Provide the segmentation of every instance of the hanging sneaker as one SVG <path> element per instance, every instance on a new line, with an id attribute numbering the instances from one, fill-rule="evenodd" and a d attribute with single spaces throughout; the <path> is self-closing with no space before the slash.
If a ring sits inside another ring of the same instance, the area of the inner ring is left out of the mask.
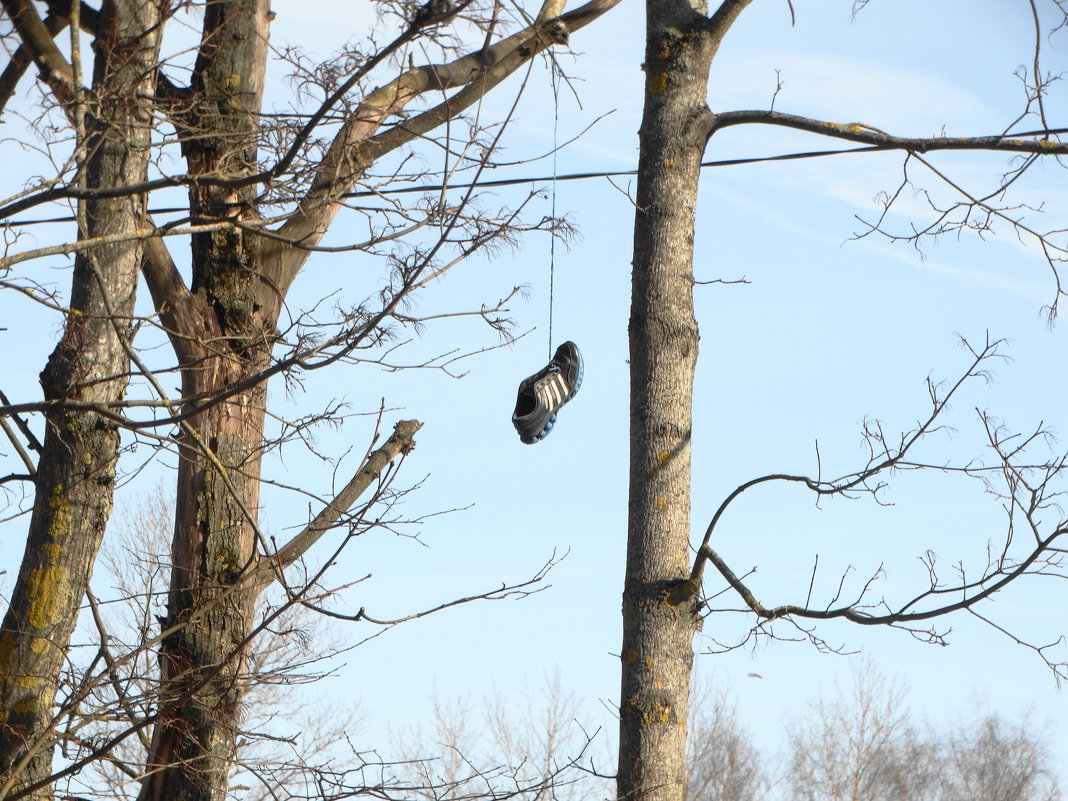
<path id="1" fill-rule="evenodd" d="M 583 364 L 580 352 L 575 344 L 569 341 L 559 347 L 550 363 L 540 371 L 521 382 L 512 421 L 524 444 L 533 444 L 545 438 L 555 425 L 558 410 L 576 395 L 583 380 Z"/>

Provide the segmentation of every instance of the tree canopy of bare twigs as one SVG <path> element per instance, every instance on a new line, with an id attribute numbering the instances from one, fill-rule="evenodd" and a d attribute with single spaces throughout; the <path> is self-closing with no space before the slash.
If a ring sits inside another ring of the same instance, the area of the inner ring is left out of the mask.
<path id="1" fill-rule="evenodd" d="M 246 712 L 254 683 L 299 681 L 324 667 L 273 651 L 271 643 L 299 639 L 288 621 L 308 613 L 376 632 L 469 601 L 524 597 L 540 590 L 554 556 L 529 578 L 456 591 L 459 597 L 400 611 L 336 607 L 338 592 L 364 579 L 330 577 L 337 557 L 370 531 L 405 531 L 403 469 L 423 422 L 400 418 L 385 400 L 361 398 L 355 412 L 339 401 L 288 420 L 278 412 L 276 388 L 297 392 L 309 372 L 359 365 L 451 371 L 457 354 L 406 360 L 403 337 L 447 316 L 479 320 L 496 342 L 509 336 L 508 297 L 425 314 L 418 303 L 424 291 L 471 255 L 511 248 L 532 230 L 567 237 L 567 220 L 530 217 L 527 198 L 504 206 L 483 192 L 532 69 L 568 47 L 620 0 L 546 1 L 531 8 L 496 0 L 377 0 L 361 35 L 325 60 L 276 43 L 269 0 L 61 2 L 57 0 L 0 0 L 0 110 L 6 133 L 30 154 L 1 201 L 0 289 L 51 323 L 59 339 L 40 371 L 41 392 L 0 397 L 5 518 L 24 525 L 25 546 L 0 627 L 0 800 L 98 794 L 219 801 L 237 792 L 328 798 L 508 798 L 564 792 L 579 759 L 489 767 L 469 765 L 455 747 L 450 762 L 415 761 L 411 773 L 350 745 L 343 761 L 313 764 L 296 743 Z M 828 652 L 827 625 L 885 626 L 935 645 L 948 642 L 948 615 L 969 616 L 1035 652 L 1059 679 L 1068 677 L 1063 632 L 1025 636 L 989 608 L 1020 583 L 1065 578 L 1064 457 L 1042 424 L 1020 433 L 979 407 L 971 421 L 985 440 L 982 455 L 942 459 L 934 449 L 952 404 L 962 404 L 1004 352 L 997 335 L 963 340 L 966 356 L 956 376 L 928 379 L 923 411 L 899 432 L 871 419 L 861 427 L 867 453 L 859 464 L 831 465 L 816 448 L 811 469 L 743 476 L 713 514 L 700 543 L 691 543 L 693 392 L 700 340 L 694 298 L 694 277 L 699 180 L 726 130 L 765 125 L 834 140 L 842 153 L 897 152 L 901 178 L 881 194 L 876 215 L 858 217 L 856 235 L 920 247 L 941 237 L 1008 231 L 1031 248 L 1051 276 L 1046 318 L 1057 319 L 1068 249 L 1064 224 L 1041 217 L 1042 200 L 1011 202 L 1010 191 L 1040 165 L 1063 166 L 1066 123 L 1047 99 L 1057 77 L 1045 67 L 1046 47 L 1068 30 L 1065 0 L 1019 0 L 1034 22 L 1034 45 L 1018 75 L 1023 98 L 995 130 L 921 136 L 880 129 L 878 120 L 822 119 L 801 109 L 768 108 L 721 110 L 711 68 L 753 0 L 647 0 L 629 338 L 630 432 L 627 564 L 624 580 L 617 797 L 622 801 L 686 801 L 688 789 L 686 730 L 695 635 L 721 612 L 746 621 L 739 638 L 709 632 L 716 651 L 777 639 L 803 639 Z M 892 586 L 882 563 L 855 582 L 851 567 L 827 580 L 816 559 L 800 595 L 761 583 L 718 537 L 734 505 L 774 488 L 793 488 L 819 503 L 859 498 L 884 504 L 887 486 L 905 474 L 959 478 L 998 500 L 1005 518 L 1000 534 L 964 556 L 919 552 L 920 580 Z M 151 460 L 170 468 L 175 499 L 166 557 L 138 554 L 114 598 L 98 599 L 91 583 L 119 489 Z M 913 781 L 902 766 L 921 752 L 894 752 L 903 721 L 874 702 L 861 716 L 886 733 L 863 741 L 885 768 L 881 778 L 851 774 L 853 796 Z M 308 487 L 264 460 L 290 446 L 305 446 L 334 470 L 332 487 Z M 1008 165 L 978 190 L 939 159 L 946 152 L 979 150 L 1005 156 Z M 708 758 L 738 796 L 760 784 L 743 737 Z M 306 519 L 268 533 L 268 488 L 296 492 L 309 504 Z M 315 435 L 354 414 L 367 415 L 367 440 L 322 448 Z M 1013 738 L 995 726 L 952 752 L 961 765 Z M 311 255 L 333 258 L 330 285 L 301 297 Z M 268 103 L 269 67 L 286 71 L 288 99 Z M 515 101 L 489 117 L 484 101 L 508 81 Z M 900 222 L 907 197 L 925 203 L 925 222 Z M 60 264 L 67 284 L 58 289 L 38 268 Z M 112 602 L 133 611 L 125 625 L 107 614 Z M 1027 772 L 996 792 L 1027 792 Z M 80 619 L 90 643 L 73 639 Z M 280 750 L 256 751 L 254 738 Z"/>

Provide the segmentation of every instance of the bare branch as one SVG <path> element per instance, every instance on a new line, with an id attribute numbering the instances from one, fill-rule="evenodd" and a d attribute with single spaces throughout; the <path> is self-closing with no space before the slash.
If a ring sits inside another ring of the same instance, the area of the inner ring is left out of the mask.
<path id="1" fill-rule="evenodd" d="M 1047 436 L 1042 427 L 1024 438 L 1008 432 L 982 412 L 977 412 L 997 464 L 989 466 L 974 461 L 962 466 L 923 463 L 907 456 L 919 442 L 940 427 L 938 420 L 966 380 L 987 375 L 981 365 L 997 355 L 999 342 L 988 342 L 981 348 L 970 348 L 974 360 L 962 377 L 944 394 L 928 379 L 932 410 L 926 419 L 892 446 L 878 423 L 866 423 L 864 433 L 871 455 L 866 467 L 833 480 L 785 474 L 766 475 L 741 485 L 721 503 L 697 552 L 689 579 L 672 588 L 668 599 L 673 605 L 699 591 L 705 564 L 710 562 L 758 621 L 752 631 L 763 631 L 764 624 L 777 620 L 825 620 L 842 619 L 865 626 L 880 625 L 903 629 L 922 641 L 945 644 L 945 632 L 922 625 L 963 609 L 986 621 L 976 610 L 979 605 L 1026 576 L 1066 578 L 1064 552 L 1058 543 L 1068 536 L 1068 520 L 1043 526 L 1042 512 L 1053 509 L 1052 481 L 1068 467 L 1068 456 L 1035 465 L 1026 460 L 1025 449 Z M 937 573 L 934 554 L 929 551 L 920 559 L 928 575 L 928 586 L 907 600 L 891 604 L 886 598 L 871 599 L 877 582 L 886 576 L 882 566 L 872 573 L 850 600 L 840 601 L 849 569 L 843 574 L 836 594 L 824 606 L 812 606 L 815 566 L 804 604 L 765 605 L 710 544 L 713 531 L 730 503 L 750 489 L 769 482 L 799 483 L 818 496 L 835 495 L 849 497 L 851 492 L 866 492 L 877 499 L 883 484 L 876 480 L 883 472 L 904 469 L 955 472 L 981 480 L 986 490 L 1003 499 L 1010 525 L 999 549 L 988 548 L 986 567 L 973 576 L 967 575 L 962 562 L 956 567 L 957 579 L 946 584 Z M 1023 521 L 1032 536 L 1027 548 L 1011 548 L 1015 519 Z M 1050 659 L 1045 652 L 1056 644 L 1032 647 L 1061 679 L 1068 667 Z M 811 630 L 799 627 L 807 639 L 822 648 L 826 645 Z M 1005 489 L 997 492 L 990 481 L 993 474 L 1001 474 Z"/>
<path id="2" fill-rule="evenodd" d="M 312 189 L 300 203 L 296 214 L 277 231 L 283 239 L 316 245 L 340 209 L 340 197 L 351 188 L 369 164 L 397 147 L 439 126 L 472 105 L 526 62 L 559 39 L 559 31 L 570 32 L 588 24 L 618 4 L 619 0 L 591 0 L 583 6 L 558 18 L 531 26 L 489 47 L 466 55 L 450 63 L 417 68 L 404 73 L 367 96 L 338 132 L 319 166 Z M 281 248 L 272 241 L 265 245 L 264 257 L 270 278 L 283 294 L 308 256 L 305 252 Z M 463 86 L 457 94 L 435 107 L 379 136 L 374 135 L 385 121 L 402 110 L 415 98 L 427 92 L 441 92 Z"/>
<path id="3" fill-rule="evenodd" d="M 399 455 L 407 455 L 414 447 L 414 435 L 423 425 L 417 420 L 405 420 L 397 423 L 392 436 L 377 450 L 369 456 L 346 485 L 324 509 L 298 534 L 279 549 L 273 558 L 270 570 L 283 569 L 301 557 L 327 531 L 333 528 L 364 491 L 377 479 L 389 463 Z M 266 577 L 257 580 L 263 581 Z"/>
<path id="4" fill-rule="evenodd" d="M 715 114 L 711 133 L 736 125 L 749 124 L 770 124 L 866 144 L 885 150 L 904 150 L 921 153 L 943 150 L 976 150 L 1059 155 L 1068 154 L 1068 144 L 1049 138 L 1068 133 L 1068 128 L 1050 129 L 1024 135 L 1009 134 L 988 136 L 943 137 L 906 137 L 893 135 L 861 122 L 841 123 L 829 122 L 787 113 L 765 110 L 742 110 Z"/>
<path id="5" fill-rule="evenodd" d="M 21 36 L 23 44 L 31 49 L 31 58 L 37 63 L 43 78 L 62 101 L 73 99 L 73 75 L 72 68 L 52 38 L 63 27 L 54 20 L 50 26 L 42 20 L 30 0 L 3 0 L 2 5 Z"/>

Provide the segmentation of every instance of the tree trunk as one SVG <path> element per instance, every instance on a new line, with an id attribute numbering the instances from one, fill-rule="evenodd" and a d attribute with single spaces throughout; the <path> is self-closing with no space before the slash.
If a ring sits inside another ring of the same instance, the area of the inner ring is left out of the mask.
<path id="1" fill-rule="evenodd" d="M 141 800 L 179 798 L 189 801 L 221 801 L 226 798 L 246 684 L 248 649 L 258 588 L 245 579 L 255 565 L 267 382 L 262 380 L 189 418 L 178 439 L 180 453 L 168 612 L 160 658 L 161 692 Z M 281 296 L 260 277 L 259 239 L 240 228 L 194 235 L 190 306 L 195 313 L 175 320 L 182 336 L 172 338 L 183 373 L 182 395 L 190 412 L 203 398 L 218 398 L 269 367 Z M 255 172 L 268 36 L 269 4 L 268 0 L 233 0 L 206 6 L 202 43 L 190 87 L 195 102 L 181 121 L 183 150 L 191 174 L 249 175 Z M 205 185 L 190 188 L 190 206 L 195 219 L 243 218 L 254 221 L 255 186 L 234 190 Z M 197 130 L 211 130 L 211 136 L 196 135 Z"/>
<path id="2" fill-rule="evenodd" d="M 255 560 L 261 452 L 263 440 L 265 384 L 261 383 L 194 417 L 179 442 L 180 452 L 171 587 L 165 628 L 174 630 L 163 639 L 161 654 L 161 690 L 148 767 L 150 772 L 143 784 L 140 798 L 225 799 L 239 727 L 241 704 L 245 695 L 249 636 L 254 627 L 255 602 L 260 588 L 245 579 Z M 185 398 L 203 392 L 216 393 L 267 364 L 268 349 L 259 348 L 255 360 L 232 355 L 204 359 L 200 368 L 186 371 L 182 385 Z"/>
<path id="3" fill-rule="evenodd" d="M 0 637 L 0 787 L 30 787 L 51 773 L 55 703 L 71 635 L 111 509 L 120 436 L 114 421 L 89 409 L 64 409 L 46 414 L 46 431 L 35 484 L 35 496 L 25 552 Z M 45 398 L 104 406 L 122 399 L 126 391 L 130 361 L 127 350 L 143 243 L 135 235 L 144 215 L 144 195 L 86 202 L 86 226 L 79 239 L 128 234 L 130 239 L 83 252 L 75 258 L 70 305 L 64 332 L 40 377 Z M 151 109 L 148 103 L 130 100 L 152 96 L 158 59 L 160 10 L 156 4 L 129 0 L 103 3 L 95 62 L 91 110 L 86 118 L 86 188 L 116 188 L 145 181 L 150 155 Z M 38 797 L 49 797 L 50 789 L 41 788 Z"/>
<path id="4" fill-rule="evenodd" d="M 695 588 L 689 584 L 690 480 L 692 390 L 699 339 L 693 308 L 693 254 L 695 215 L 700 166 L 713 118 L 705 102 L 709 69 L 723 34 L 747 2 L 726 2 L 710 20 L 703 5 L 673 0 L 647 0 L 645 107 L 641 124 L 630 325 L 630 483 L 627 563 L 623 599 L 623 629 L 619 756 L 617 787 L 619 799 L 650 801 L 684 801 L 686 794 L 685 742 L 689 686 L 693 659 L 692 640 L 699 625 Z"/>

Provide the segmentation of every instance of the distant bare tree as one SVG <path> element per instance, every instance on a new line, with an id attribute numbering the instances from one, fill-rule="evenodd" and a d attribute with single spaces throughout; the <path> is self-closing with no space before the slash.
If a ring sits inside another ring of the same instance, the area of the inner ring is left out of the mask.
<path id="1" fill-rule="evenodd" d="M 691 691 L 692 702 L 689 723 L 688 754 L 688 790 L 687 801 L 757 801 L 766 795 L 768 780 L 763 769 L 763 755 L 758 752 L 750 736 L 739 720 L 737 710 L 724 690 L 717 693 L 697 684 Z"/>
<path id="2" fill-rule="evenodd" d="M 942 779 L 940 801 L 1059 801 L 1061 792 L 1051 771 L 1052 762 L 1041 735 L 1034 732 L 1031 724 L 1026 720 L 1017 726 L 1011 726 L 998 717 L 988 716 L 976 725 L 962 727 L 946 740 L 941 759 Z"/>
<path id="3" fill-rule="evenodd" d="M 609 796 L 611 776 L 602 775 L 599 764 L 610 760 L 596 758 L 605 745 L 600 730 L 584 728 L 579 720 L 580 704 L 575 695 L 565 689 L 558 675 L 547 679 L 543 691 L 503 695 L 499 692 L 476 700 L 468 697 L 452 699 L 432 698 L 433 730 L 422 729 L 404 734 L 397 746 L 403 756 L 408 754 L 406 774 L 412 786 L 426 788 L 415 793 L 418 797 L 456 801 L 484 791 L 493 798 L 521 793 L 555 801 L 595 801 Z"/>
<path id="4" fill-rule="evenodd" d="M 325 625 L 328 620 L 303 604 L 287 604 L 278 592 L 261 597 L 257 610 L 261 619 L 271 618 L 280 606 L 282 611 L 254 642 L 249 655 L 248 689 L 242 721 L 243 735 L 236 743 L 234 783 L 244 787 L 247 801 L 266 801 L 281 793 L 292 796 L 312 793 L 305 779 L 319 767 L 345 755 L 344 743 L 358 731 L 357 707 L 352 702 L 334 701 L 328 716 L 292 692 L 293 687 L 310 685 L 322 676 L 329 657 L 352 647 L 338 627 Z M 107 648 L 132 655 L 131 659 L 114 661 L 109 682 L 93 691 L 100 710 L 124 706 L 131 718 L 146 715 L 153 688 L 159 679 L 158 667 L 150 651 L 136 646 L 152 639 L 160 624 L 156 613 L 165 610 L 168 577 L 167 564 L 175 502 L 161 483 L 138 504 L 118 514 L 113 533 L 100 552 L 105 574 L 98 580 L 100 597 L 91 596 L 95 634 Z M 127 766 L 145 763 L 149 741 L 144 737 L 127 739 L 116 746 L 110 758 L 99 765 L 100 780 L 112 798 L 134 798 L 138 793 L 137 777 Z M 74 740 L 79 746 L 102 739 L 109 727 L 91 719 Z"/>
<path id="5" fill-rule="evenodd" d="M 805 801 L 1056 801 L 1061 795 L 1050 771 L 1052 765 L 1042 736 L 1023 724 L 1015 728 L 993 715 L 960 725 L 955 732 L 947 732 L 943 726 L 921 727 L 906 705 L 906 690 L 867 663 L 854 674 L 852 690 L 827 701 L 821 700 L 811 705 L 808 716 L 793 724 L 789 734 L 790 762 L 786 773 L 791 797 Z"/>
<path id="6" fill-rule="evenodd" d="M 808 801 L 907 801 L 925 797 L 931 787 L 938 783 L 934 756 L 910 722 L 903 687 L 886 681 L 881 674 L 869 668 L 855 674 L 851 695 L 847 697 L 842 693 L 830 703 L 821 699 L 810 707 L 809 715 L 795 726 L 789 736 L 792 757 L 788 771 L 788 781 L 794 797 Z"/>

